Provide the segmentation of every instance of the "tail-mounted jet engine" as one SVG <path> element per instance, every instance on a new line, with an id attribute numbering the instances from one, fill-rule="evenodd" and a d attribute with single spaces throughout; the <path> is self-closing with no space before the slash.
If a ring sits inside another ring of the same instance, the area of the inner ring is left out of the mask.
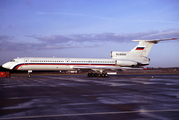
<path id="1" fill-rule="evenodd" d="M 137 64 L 139 63 L 134 61 L 130 60 L 132 61 L 128 60 L 117 60 L 116 59 L 115 64 L 122 67 L 131 67 L 139 65 Z"/>

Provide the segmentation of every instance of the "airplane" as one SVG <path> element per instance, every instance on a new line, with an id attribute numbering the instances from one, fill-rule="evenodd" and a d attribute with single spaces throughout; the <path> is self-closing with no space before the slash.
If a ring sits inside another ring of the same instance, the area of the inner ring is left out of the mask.
<path id="1" fill-rule="evenodd" d="M 65 70 L 70 71 L 83 70 L 87 70 L 88 72 L 88 77 L 108 77 L 108 75 L 106 71 L 111 70 L 115 70 L 136 69 L 142 69 L 141 65 L 142 66 L 150 65 L 149 64 L 150 59 L 148 58 L 147 57 L 154 43 L 155 44 L 156 44 L 161 41 L 170 40 L 174 40 L 178 38 L 171 38 L 169 39 L 146 40 L 131 40 L 140 43 L 130 51 L 129 52 L 111 51 L 111 58 L 107 59 L 97 58 L 58 58 L 52 57 L 54 58 L 32 57 L 16 58 L 2 65 L 2 67 L 7 69 L 14 70 L 27 70 L 28 72 L 28 77 L 31 77 L 30 73 L 32 73 L 32 71 L 38 71 L 36 70 L 44 71 L 42 70 L 49 71 L 61 71 Z"/>

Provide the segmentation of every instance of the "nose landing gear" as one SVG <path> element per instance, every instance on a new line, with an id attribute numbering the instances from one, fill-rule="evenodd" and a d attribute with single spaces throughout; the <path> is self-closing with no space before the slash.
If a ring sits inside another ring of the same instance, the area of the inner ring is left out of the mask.
<path id="1" fill-rule="evenodd" d="M 30 78 L 31 77 L 30 73 L 32 73 L 32 70 L 28 70 L 28 74 L 27 77 Z"/>

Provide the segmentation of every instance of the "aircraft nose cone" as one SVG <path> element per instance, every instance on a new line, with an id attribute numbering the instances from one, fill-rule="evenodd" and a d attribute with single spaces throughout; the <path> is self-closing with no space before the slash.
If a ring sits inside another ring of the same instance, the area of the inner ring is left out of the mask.
<path id="1" fill-rule="evenodd" d="M 3 68 L 10 69 L 10 67 L 11 67 L 9 63 L 6 63 L 2 65 Z"/>

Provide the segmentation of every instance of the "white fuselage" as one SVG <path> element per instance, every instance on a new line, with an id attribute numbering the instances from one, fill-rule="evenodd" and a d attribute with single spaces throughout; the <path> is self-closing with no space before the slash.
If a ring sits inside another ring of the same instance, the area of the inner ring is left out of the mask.
<path id="1" fill-rule="evenodd" d="M 11 61 L 4 64 L 3 65 L 4 68 L 7 68 L 13 70 L 75 70 L 74 67 L 75 66 L 109 66 L 115 66 L 115 60 L 113 59 L 94 59 L 76 58 L 16 58 L 18 59 L 11 60 Z"/>
<path id="2" fill-rule="evenodd" d="M 79 69 L 82 67 L 89 68 L 93 66 L 97 68 L 101 68 L 104 67 L 104 69 L 107 68 L 111 67 L 115 69 L 115 68 L 117 69 L 119 67 L 126 67 L 137 66 L 138 64 L 138 62 L 130 60 L 126 60 L 110 59 L 104 59 L 86 58 L 42 58 L 29 57 L 25 58 L 17 58 L 10 61 L 4 64 L 3 63 L 3 67 L 8 69 L 15 70 L 77 70 L 79 67 Z"/>

